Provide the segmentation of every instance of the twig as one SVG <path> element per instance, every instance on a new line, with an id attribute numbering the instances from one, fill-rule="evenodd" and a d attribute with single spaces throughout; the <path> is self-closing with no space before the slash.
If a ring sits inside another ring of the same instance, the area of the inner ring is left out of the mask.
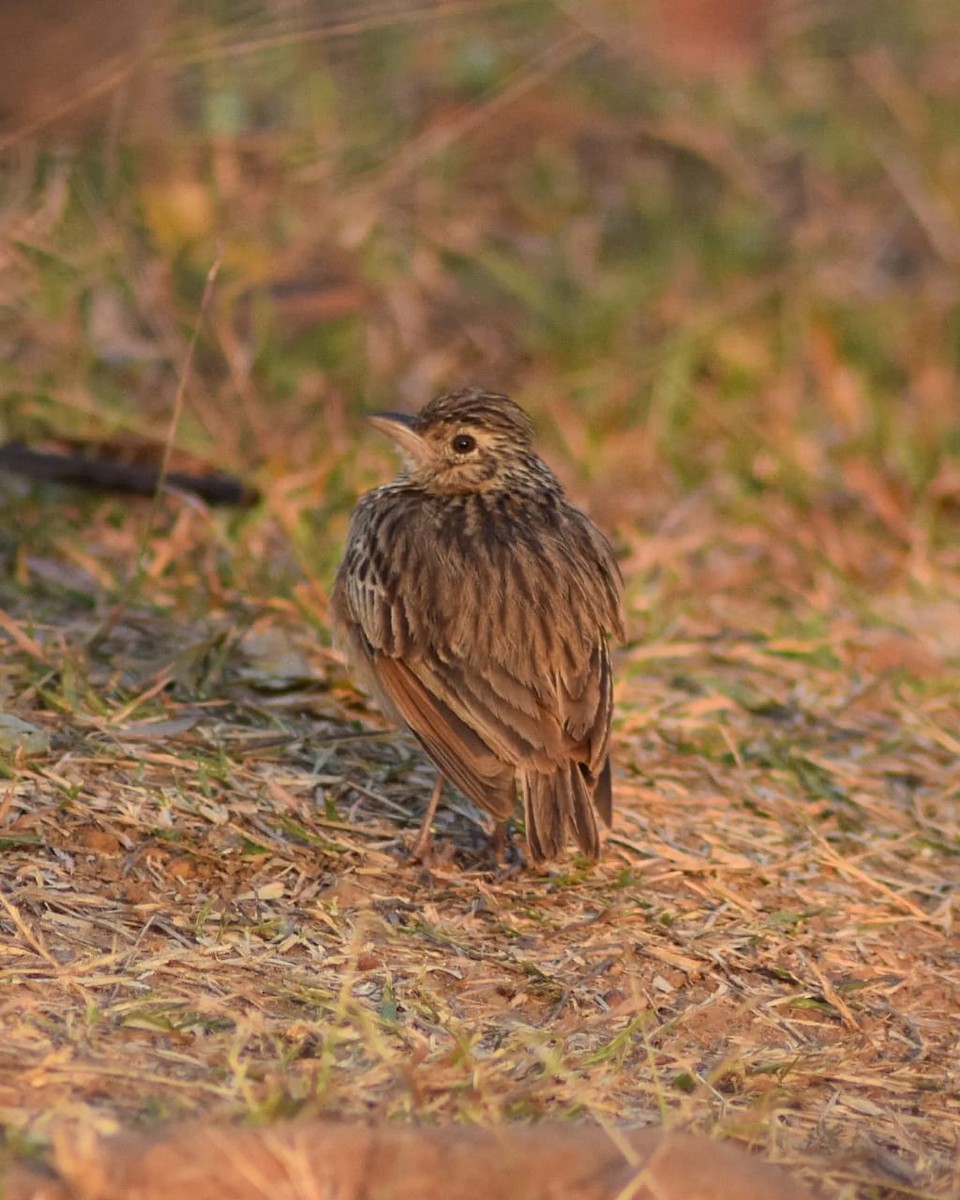
<path id="1" fill-rule="evenodd" d="M 88 648 L 95 648 L 110 631 L 141 587 L 147 572 L 146 564 L 149 542 L 158 515 L 165 482 L 168 478 L 170 462 L 176 434 L 183 412 L 185 391 L 195 353 L 203 318 L 209 304 L 222 260 L 222 249 L 217 254 L 208 271 L 196 321 L 179 376 L 170 422 L 164 442 L 155 491 L 152 498 L 140 543 L 134 571 L 117 602 L 88 640 Z"/>

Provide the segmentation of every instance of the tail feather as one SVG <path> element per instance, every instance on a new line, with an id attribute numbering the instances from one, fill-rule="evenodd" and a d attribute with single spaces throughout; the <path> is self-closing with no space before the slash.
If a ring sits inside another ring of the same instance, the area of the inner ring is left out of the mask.
<path id="1" fill-rule="evenodd" d="M 609 766 L 605 766 L 599 777 L 594 780 L 581 764 L 571 761 L 555 771 L 548 773 L 528 771 L 523 774 L 523 788 L 527 839 L 532 860 L 538 862 L 556 857 L 569 841 L 574 841 L 586 856 L 594 859 L 599 856 L 599 837 L 595 807 L 608 825 L 612 808 Z"/>
<path id="2" fill-rule="evenodd" d="M 593 795 L 593 803 L 605 824 L 608 828 L 612 826 L 613 810 L 612 785 L 610 760 L 608 756 L 604 761 L 603 765 L 595 781 Z"/>

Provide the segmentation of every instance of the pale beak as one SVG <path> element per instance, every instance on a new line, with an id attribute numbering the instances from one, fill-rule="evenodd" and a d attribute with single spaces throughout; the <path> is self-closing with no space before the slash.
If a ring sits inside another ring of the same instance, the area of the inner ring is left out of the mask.
<path id="1" fill-rule="evenodd" d="M 380 413 L 371 415 L 368 419 L 374 427 L 388 435 L 398 446 L 413 467 L 424 466 L 435 458 L 435 452 L 428 442 L 415 430 L 416 418 L 407 414 L 395 413 Z"/>

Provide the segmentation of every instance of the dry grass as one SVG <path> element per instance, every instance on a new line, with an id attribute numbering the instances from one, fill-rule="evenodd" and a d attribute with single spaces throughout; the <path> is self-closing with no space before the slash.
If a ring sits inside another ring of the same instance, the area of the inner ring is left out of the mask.
<path id="1" fill-rule="evenodd" d="M 3 1111 L 8 1128 L 33 1141 L 70 1116 L 107 1124 L 188 1116 L 268 1118 L 292 1112 L 487 1123 L 546 1116 L 647 1123 L 735 1136 L 792 1165 L 826 1158 L 838 1180 L 863 1180 L 891 1195 L 948 1195 L 956 1182 L 958 961 L 955 923 L 958 841 L 957 705 L 950 628 L 913 601 L 918 629 L 937 628 L 937 638 L 857 625 L 823 596 L 815 633 L 780 637 L 783 606 L 748 589 L 717 594 L 696 564 L 712 540 L 702 516 L 657 553 L 689 576 L 690 592 L 674 591 L 670 607 L 687 613 L 660 637 L 620 655 L 618 822 L 601 865 L 497 877 L 472 864 L 479 840 L 472 820 L 452 806 L 439 819 L 452 854 L 425 876 L 400 858 L 431 780 L 418 754 L 396 737 L 365 739 L 345 719 L 351 696 L 316 684 L 338 676 L 313 632 L 265 595 L 253 628 L 241 637 L 226 616 L 209 636 L 174 620 L 128 611 L 90 659 L 83 647 L 96 625 L 87 615 L 17 624 L 25 650 L 8 655 L 6 671 L 23 713 L 53 736 L 53 754 L 11 766 L 4 789 Z M 205 517 L 194 519 L 198 558 L 213 539 Z"/>
<path id="2" fill-rule="evenodd" d="M 268 1120 L 291 1113 L 487 1125 L 550 1118 L 666 1126 L 740 1140 L 835 1194 L 867 1198 L 955 1196 L 960 1185 L 960 963 L 956 926 L 960 857 L 960 478 L 950 137 L 958 90 L 935 26 L 912 29 L 913 75 L 882 28 L 842 59 L 793 33 L 775 47 L 776 78 L 725 93 L 655 75 L 643 121 L 629 105 L 646 93 L 597 7 L 591 21 L 475 10 L 465 48 L 441 21 L 400 36 L 382 15 L 283 93 L 288 50 L 258 30 L 262 59 L 184 24 L 165 50 L 169 130 L 104 183 L 101 157 L 32 160 L 5 210 L 6 434 L 167 434 L 177 380 L 187 382 L 178 442 L 219 465 L 254 473 L 266 499 L 254 514 L 229 517 L 171 495 L 155 507 L 3 485 L 0 707 L 30 723 L 0 759 L 0 1115 L 13 1156 L 40 1154 L 63 1123 L 154 1127 L 170 1118 Z M 574 492 L 615 535 L 628 581 L 630 641 L 617 655 L 617 821 L 601 863 L 493 876 L 484 866 L 476 817 L 455 801 L 438 816 L 443 853 L 427 875 L 402 860 L 433 777 L 418 752 L 365 709 L 325 644 L 324 597 L 354 494 L 392 469 L 389 451 L 364 438 L 351 396 L 412 402 L 456 377 L 512 387 L 536 414 L 546 451 Z M 224 262 L 191 377 L 183 369 L 205 277 L 218 252 Z M 199 131 L 176 105 L 186 77 L 211 106 Z M 364 88 L 388 75 L 397 110 L 363 109 Z M 245 96 L 262 124 L 223 133 Z"/>

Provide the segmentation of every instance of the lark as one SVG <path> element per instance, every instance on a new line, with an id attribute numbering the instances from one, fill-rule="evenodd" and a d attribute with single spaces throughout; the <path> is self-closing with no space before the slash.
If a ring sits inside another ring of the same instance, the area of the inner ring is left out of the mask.
<path id="1" fill-rule="evenodd" d="M 621 576 L 611 546 L 587 515 L 567 500 L 559 480 L 533 450 L 534 426 L 525 412 L 507 396 L 478 389 L 461 389 L 434 398 L 415 416 L 387 412 L 369 419 L 398 445 L 405 463 L 397 479 L 362 496 L 353 512 L 346 549 L 332 592 L 330 614 L 336 641 L 388 715 L 409 727 L 440 773 L 411 854 L 423 857 L 445 778 L 493 818 L 495 838 L 502 839 L 518 801 L 523 805 L 528 853 L 534 863 L 554 858 L 571 842 L 593 860 L 599 856 L 598 817 L 609 827 L 613 809 L 609 752 L 613 680 L 607 639 L 622 639 Z"/>

